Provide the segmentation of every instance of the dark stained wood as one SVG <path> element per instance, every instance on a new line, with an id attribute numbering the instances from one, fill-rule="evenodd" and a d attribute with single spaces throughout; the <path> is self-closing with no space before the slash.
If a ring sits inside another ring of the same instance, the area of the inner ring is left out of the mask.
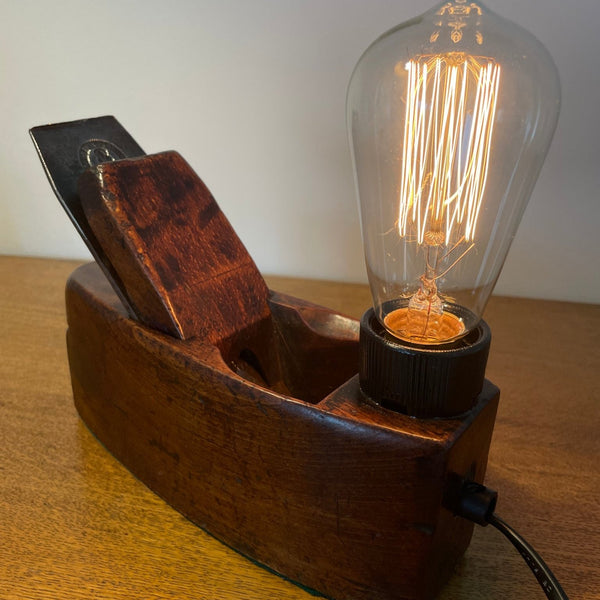
<path id="1" fill-rule="evenodd" d="M 356 321 L 325 308 L 280 293 L 272 292 L 268 301 L 272 316 L 253 327 L 248 327 L 218 344 L 224 359 L 234 371 L 255 383 L 311 403 L 315 404 L 356 373 L 358 361 L 357 341 L 358 329 Z"/>
<path id="2" fill-rule="evenodd" d="M 296 361 L 293 366 L 279 368 L 286 390 L 297 388 L 307 399 L 282 393 L 255 378 L 269 370 L 259 363 L 254 373 L 238 372 L 224 350 L 235 356 L 265 332 L 240 332 L 241 340 L 229 339 L 222 349 L 204 339 L 177 340 L 132 321 L 96 265 L 89 265 L 75 271 L 67 286 L 68 348 L 75 403 L 82 418 L 103 444 L 144 483 L 193 521 L 244 554 L 282 574 L 332 598 L 348 600 L 431 598 L 437 593 L 468 546 L 473 525 L 451 514 L 444 504 L 452 474 L 483 480 L 498 398 L 496 387 L 487 383 L 474 409 L 460 419 L 420 421 L 363 402 L 355 375 L 344 381 L 357 364 L 339 366 L 356 355 L 357 323 L 326 309 L 274 293 L 270 298 L 276 362 Z M 326 361 L 330 368 L 319 368 L 318 361 Z"/>
<path id="3" fill-rule="evenodd" d="M 103 163 L 84 173 L 79 183 L 81 205 L 100 246 L 117 273 L 138 319 L 147 325 L 182 339 L 199 336 L 214 343 L 269 316 L 267 287 L 256 266 L 207 188 L 181 156 L 173 151 L 135 159 Z"/>

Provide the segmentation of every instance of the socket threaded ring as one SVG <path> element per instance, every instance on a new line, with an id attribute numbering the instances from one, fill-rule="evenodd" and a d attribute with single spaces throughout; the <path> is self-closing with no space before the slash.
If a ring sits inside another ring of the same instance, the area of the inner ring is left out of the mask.
<path id="1" fill-rule="evenodd" d="M 482 389 L 491 339 L 490 329 L 484 321 L 480 321 L 477 327 L 459 340 L 451 344 L 428 347 L 413 346 L 394 337 L 386 331 L 371 308 L 363 316 L 360 326 L 359 363 L 359 379 L 362 392 L 371 400 L 387 408 L 420 418 L 451 417 L 469 411 Z"/>

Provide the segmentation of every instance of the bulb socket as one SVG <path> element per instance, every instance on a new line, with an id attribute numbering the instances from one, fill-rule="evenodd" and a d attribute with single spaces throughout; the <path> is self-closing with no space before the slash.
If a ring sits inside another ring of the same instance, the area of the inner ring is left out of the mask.
<path id="1" fill-rule="evenodd" d="M 359 379 L 362 392 L 368 399 L 386 408 L 419 418 L 439 418 L 456 416 L 471 409 L 482 389 L 491 340 L 491 331 L 484 321 L 462 338 L 450 344 L 428 347 L 412 345 L 393 337 L 380 322 L 371 308 L 364 314 L 360 324 L 359 365 Z"/>

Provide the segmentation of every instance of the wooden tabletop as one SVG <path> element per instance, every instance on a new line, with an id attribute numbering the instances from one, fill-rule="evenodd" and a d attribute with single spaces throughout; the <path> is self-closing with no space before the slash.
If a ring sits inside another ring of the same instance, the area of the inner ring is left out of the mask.
<path id="1" fill-rule="evenodd" d="M 0 595 L 4 600 L 97 599 L 307 600 L 315 596 L 244 558 L 183 518 L 138 481 L 100 445 L 79 419 L 73 406 L 65 345 L 64 283 L 78 262 L 0 256 L 0 314 L 3 332 L 0 353 Z M 500 492 L 497 512 L 540 552 L 572 600 L 600 600 L 600 390 L 600 306 L 493 297 L 484 316 L 492 328 L 493 340 L 487 375 L 501 390 L 501 400 L 490 455 L 486 484 Z M 511 545 L 494 528 L 476 528 L 470 548 L 439 598 L 444 599 L 531 599 L 544 597 L 535 580 Z M 269 277 L 269 287 L 360 317 L 371 301 L 367 286 Z"/>

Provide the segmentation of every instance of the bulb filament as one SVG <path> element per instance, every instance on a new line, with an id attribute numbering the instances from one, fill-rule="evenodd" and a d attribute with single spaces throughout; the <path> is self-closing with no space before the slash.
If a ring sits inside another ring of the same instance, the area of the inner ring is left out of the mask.
<path id="1" fill-rule="evenodd" d="M 409 80 L 405 117 L 399 211 L 399 232 L 402 237 L 415 232 L 419 244 L 423 244 L 426 232 L 443 233 L 445 245 L 456 231 L 461 230 L 467 242 L 473 240 L 487 178 L 500 71 L 500 66 L 489 60 L 485 63 L 462 53 L 452 53 L 447 55 L 409 61 L 406 66 Z"/>
<path id="2" fill-rule="evenodd" d="M 490 59 L 469 56 L 459 51 L 443 55 L 419 57 L 406 63 L 408 79 L 399 201 L 398 229 L 400 236 L 414 241 L 425 249 L 425 265 L 418 289 L 410 299 L 395 332 L 400 338 L 427 343 L 439 343 L 460 335 L 464 329 L 460 320 L 444 311 L 444 303 L 438 292 L 437 281 L 458 264 L 472 248 L 487 180 L 500 73 L 500 66 Z"/>

